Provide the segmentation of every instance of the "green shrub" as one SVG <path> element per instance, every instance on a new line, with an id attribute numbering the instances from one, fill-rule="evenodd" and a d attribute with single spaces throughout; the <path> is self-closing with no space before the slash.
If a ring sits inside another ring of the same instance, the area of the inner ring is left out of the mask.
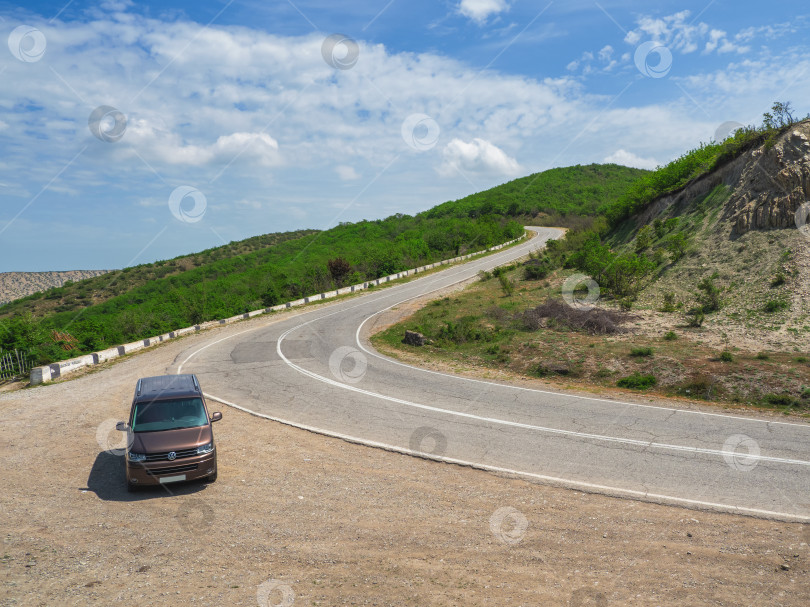
<path id="1" fill-rule="evenodd" d="M 514 285 L 507 275 L 504 273 L 499 273 L 498 277 L 501 287 L 505 295 L 511 297 L 514 291 Z"/>
<path id="2" fill-rule="evenodd" d="M 687 312 L 686 317 L 686 321 L 688 326 L 698 328 L 696 327 L 701 327 L 705 319 L 705 315 L 701 308 L 693 308 Z"/>
<path id="3" fill-rule="evenodd" d="M 770 284 L 770 288 L 775 288 L 785 284 L 786 280 L 785 274 L 779 271 L 774 276 Z"/>
<path id="4" fill-rule="evenodd" d="M 762 309 L 767 313 L 775 313 L 787 308 L 789 304 L 786 300 L 780 299 L 773 299 L 767 301 Z"/>
<path id="5" fill-rule="evenodd" d="M 800 363 L 806 363 L 808 362 L 808 358 L 804 356 L 799 356 L 794 359 L 795 362 Z"/>
<path id="6" fill-rule="evenodd" d="M 664 222 L 660 218 L 656 218 L 653 223 L 653 228 L 657 239 L 661 239 L 665 234 Z"/>
<path id="7" fill-rule="evenodd" d="M 778 408 L 787 408 L 800 407 L 804 404 L 800 400 L 788 393 L 772 393 L 763 395 L 758 404 L 762 406 Z"/>
<path id="8" fill-rule="evenodd" d="M 635 357 L 648 357 L 653 355 L 653 348 L 649 347 L 636 347 L 631 349 L 630 356 Z"/>
<path id="9" fill-rule="evenodd" d="M 670 313 L 674 312 L 676 308 L 675 305 L 675 297 L 673 293 L 667 293 L 663 294 L 663 304 L 660 312 Z"/>
<path id="10" fill-rule="evenodd" d="M 704 314 L 713 312 L 719 310 L 722 304 L 720 297 L 721 289 L 714 284 L 714 276 L 703 278 L 697 285 L 698 290 L 697 299 Z"/>
<path id="11" fill-rule="evenodd" d="M 549 269 L 546 264 L 534 262 L 535 263 L 529 263 L 524 266 L 524 280 L 538 280 L 545 279 L 549 273 Z"/>
<path id="12" fill-rule="evenodd" d="M 759 352 L 756 356 L 757 361 L 758 360 L 768 360 L 771 358 L 770 357 L 767 353 L 763 352 Z"/>
<path id="13" fill-rule="evenodd" d="M 723 362 L 733 362 L 734 358 L 731 352 L 727 351 L 722 351 L 719 356 L 719 359 Z"/>
<path id="14" fill-rule="evenodd" d="M 673 331 L 669 331 L 664 335 L 664 339 L 668 341 L 673 341 L 677 339 L 678 338 L 677 334 Z"/>
<path id="15" fill-rule="evenodd" d="M 685 256 L 687 249 L 687 240 L 685 235 L 681 232 L 673 235 L 669 240 L 667 244 L 667 248 L 671 256 L 673 263 L 677 262 Z"/>
<path id="16" fill-rule="evenodd" d="M 619 387 L 640 390 L 645 390 L 657 385 L 657 378 L 651 374 L 645 374 L 633 373 L 632 375 L 622 378 L 617 381 L 617 386 Z"/>
<path id="17" fill-rule="evenodd" d="M 637 234 L 635 246 L 636 252 L 640 252 L 648 248 L 652 244 L 654 231 L 650 225 L 645 225 L 640 228 Z"/>
<path id="18" fill-rule="evenodd" d="M 456 344 L 478 341 L 492 341 L 494 332 L 480 327 L 478 318 L 474 316 L 464 316 L 456 322 L 448 321 L 438 330 L 437 339 L 452 342 Z"/>

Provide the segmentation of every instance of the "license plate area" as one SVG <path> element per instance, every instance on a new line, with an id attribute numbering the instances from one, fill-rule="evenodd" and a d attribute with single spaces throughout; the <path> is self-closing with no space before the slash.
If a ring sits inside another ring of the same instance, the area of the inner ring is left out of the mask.
<path id="1" fill-rule="evenodd" d="M 186 480 L 186 474 L 178 475 L 159 477 L 159 481 L 161 484 L 177 482 Z"/>

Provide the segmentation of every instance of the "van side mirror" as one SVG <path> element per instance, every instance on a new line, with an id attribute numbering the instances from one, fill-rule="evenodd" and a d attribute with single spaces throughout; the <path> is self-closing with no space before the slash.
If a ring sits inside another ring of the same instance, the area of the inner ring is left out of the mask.
<path id="1" fill-rule="evenodd" d="M 116 425 L 116 430 L 124 432 L 126 432 L 130 430 L 129 425 L 122 421 L 118 421 Z"/>
<path id="2" fill-rule="evenodd" d="M 221 412 L 213 412 L 210 419 L 211 423 L 222 420 L 222 416 Z"/>

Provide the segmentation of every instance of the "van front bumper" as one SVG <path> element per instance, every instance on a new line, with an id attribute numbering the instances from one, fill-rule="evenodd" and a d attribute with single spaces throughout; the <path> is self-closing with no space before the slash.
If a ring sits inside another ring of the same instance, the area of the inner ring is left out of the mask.
<path id="1" fill-rule="evenodd" d="M 216 473 L 217 467 L 216 448 L 211 453 L 169 461 L 160 461 L 139 463 L 126 461 L 126 472 L 127 482 L 133 485 L 141 486 L 158 485 L 184 481 L 201 479 L 212 476 Z"/>

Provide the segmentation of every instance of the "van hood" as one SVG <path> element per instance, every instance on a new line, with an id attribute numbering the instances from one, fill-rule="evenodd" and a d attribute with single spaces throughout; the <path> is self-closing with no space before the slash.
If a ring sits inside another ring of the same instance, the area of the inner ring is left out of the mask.
<path id="1" fill-rule="evenodd" d="M 137 453 L 158 453 L 195 448 L 213 441 L 213 435 L 210 424 L 204 426 L 152 432 L 139 432 L 133 433 L 133 440 L 130 450 Z"/>

